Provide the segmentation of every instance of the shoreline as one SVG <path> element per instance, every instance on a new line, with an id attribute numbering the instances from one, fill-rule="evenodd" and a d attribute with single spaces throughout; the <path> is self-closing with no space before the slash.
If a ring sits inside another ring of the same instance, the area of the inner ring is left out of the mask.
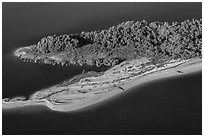
<path id="1" fill-rule="evenodd" d="M 194 60 L 180 65 L 172 68 L 169 68 L 151 73 L 150 74 L 146 74 L 140 78 L 140 77 L 127 82 L 128 83 L 122 83 L 121 85 L 117 85 L 117 87 L 121 86 L 122 84 L 124 90 L 120 90 L 117 88 L 113 88 L 113 87 L 107 92 L 89 97 L 81 101 L 74 103 L 66 104 L 62 104 L 59 108 L 58 105 L 54 105 L 49 102 L 46 100 L 41 100 L 41 102 L 39 102 L 35 100 L 30 100 L 24 101 L 24 100 L 16 102 L 3 102 L 2 109 L 5 110 L 13 109 L 21 107 L 31 106 L 45 106 L 54 111 L 65 112 L 76 112 L 84 110 L 91 109 L 95 107 L 110 101 L 115 98 L 122 95 L 122 93 L 126 93 L 139 86 L 155 80 L 158 80 L 164 78 L 176 77 L 177 76 L 186 75 L 200 71 L 202 71 L 202 60 Z M 62 109 L 62 106 L 66 108 L 67 109 Z"/>
<path id="2" fill-rule="evenodd" d="M 69 111 L 63 111 L 57 110 L 57 111 L 66 113 L 73 112 L 78 112 L 90 109 L 94 109 L 94 108 L 109 102 L 115 99 L 116 99 L 124 94 L 125 94 L 132 91 L 132 89 L 136 88 L 145 84 L 147 84 L 154 81 L 155 80 L 159 80 L 169 78 L 177 77 L 191 74 L 196 73 L 202 71 L 202 68 L 199 68 L 199 65 L 197 64 L 194 66 L 189 66 L 191 69 L 182 68 L 181 66 L 174 68 L 170 69 L 169 71 L 167 70 L 163 70 L 159 72 L 157 72 L 150 74 L 147 75 L 134 81 L 135 83 L 130 83 L 123 86 L 123 88 L 126 88 L 125 91 L 117 90 L 118 89 L 113 90 L 105 95 L 104 96 L 106 97 L 103 97 L 97 100 L 98 101 L 92 100 L 87 103 L 88 104 L 83 104 L 83 101 L 81 104 L 70 106 Z M 178 73 L 177 71 L 179 70 L 185 70 L 185 72 L 183 73 Z M 172 75 L 168 74 L 172 72 L 173 73 Z M 160 76 L 158 77 L 151 77 L 153 76 Z M 193 69 L 194 68 L 196 69 Z"/>

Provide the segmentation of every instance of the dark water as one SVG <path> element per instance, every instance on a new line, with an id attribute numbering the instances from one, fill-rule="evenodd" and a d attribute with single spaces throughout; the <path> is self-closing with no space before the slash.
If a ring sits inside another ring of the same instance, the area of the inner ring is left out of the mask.
<path id="1" fill-rule="evenodd" d="M 82 111 L 71 113 L 62 113 L 50 111 L 44 108 L 34 107 L 24 109 L 20 109 L 8 112 L 3 111 L 3 134 L 201 134 L 202 120 L 202 82 L 201 72 L 195 74 L 186 76 L 159 80 L 142 85 L 110 101 L 98 106 Z"/>
<path id="2" fill-rule="evenodd" d="M 38 90 L 60 82 L 77 74 L 81 73 L 83 69 L 89 70 L 93 69 L 85 67 L 81 68 L 73 66 L 68 67 L 54 66 L 49 66 L 40 64 L 24 63 L 13 57 L 12 53 L 16 48 L 33 44 L 43 37 L 48 35 L 70 33 L 80 33 L 82 30 L 87 31 L 105 29 L 124 21 L 129 20 L 168 21 L 181 21 L 194 18 L 201 18 L 202 7 L 201 3 L 3 3 L 2 9 L 3 15 L 2 20 L 3 26 L 2 35 L 3 33 L 2 62 L 3 75 L 2 78 L 2 98 L 22 95 L 27 96 Z M 137 92 L 125 95 L 125 96 L 90 110 L 68 114 L 52 112 L 44 108 L 37 107 L 28 109 L 9 111 L 11 112 L 3 111 L 3 133 L 6 134 L 146 134 L 150 133 L 189 134 L 201 134 L 201 72 L 194 75 L 152 83 L 138 88 Z"/>

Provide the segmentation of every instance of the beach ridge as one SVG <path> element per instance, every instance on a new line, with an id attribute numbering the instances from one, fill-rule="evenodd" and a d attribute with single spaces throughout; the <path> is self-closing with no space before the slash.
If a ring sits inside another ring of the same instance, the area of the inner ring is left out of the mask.
<path id="1" fill-rule="evenodd" d="M 169 77 L 175 76 L 184 75 L 198 71 L 202 70 L 202 59 L 198 58 L 191 59 L 185 60 L 172 60 L 165 63 L 161 66 L 159 66 L 156 64 L 151 64 L 149 58 L 142 58 L 129 61 L 125 61 L 104 72 L 104 74 L 99 76 L 90 77 L 86 77 L 81 79 L 77 82 L 61 86 L 62 85 L 58 84 L 49 88 L 38 91 L 31 95 L 27 101 L 24 97 L 18 97 L 11 99 L 7 98 L 3 99 L 2 103 L 2 109 L 9 109 L 27 106 L 45 105 L 52 110 L 57 111 L 66 112 L 75 111 L 91 107 L 111 99 L 122 93 L 126 93 L 130 89 L 154 80 Z"/>

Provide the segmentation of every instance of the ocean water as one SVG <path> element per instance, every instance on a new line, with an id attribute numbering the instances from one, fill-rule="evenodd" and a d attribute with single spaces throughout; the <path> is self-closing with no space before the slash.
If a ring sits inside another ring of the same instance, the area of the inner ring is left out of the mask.
<path id="1" fill-rule="evenodd" d="M 147 83 L 133 89 L 105 103 L 82 111 L 67 113 L 57 112 L 51 111 L 44 107 L 29 107 L 21 109 L 17 109 L 12 111 L 3 111 L 3 134 L 50 134 L 48 135 L 57 134 L 78 134 L 82 135 L 87 134 L 201 134 L 202 128 L 202 76 L 201 71 L 197 73 L 185 76 L 169 78 L 159 80 Z"/>
<path id="2" fill-rule="evenodd" d="M 80 73 L 84 70 L 91 70 L 100 71 L 106 68 L 96 69 L 98 68 L 69 66 L 70 67 L 50 66 L 41 64 L 25 63 L 14 57 L 11 53 L 17 48 L 33 44 L 39 41 L 42 37 L 53 34 L 78 33 L 82 31 L 86 31 L 106 29 L 123 21 L 130 20 L 165 21 L 181 21 L 194 18 L 201 18 L 202 7 L 201 3 L 3 3 L 2 32 L 2 70 L 2 97 L 28 96 L 36 91 L 58 83 Z M 45 107 L 31 107 L 9 111 L 3 111 L 3 118 L 2 126 L 3 134 L 152 134 L 201 134 L 201 101 L 202 89 L 201 80 L 201 72 L 195 74 L 177 78 L 172 78 L 158 81 L 142 85 L 131 92 L 97 107 L 73 113 L 62 113 L 50 111 Z"/>

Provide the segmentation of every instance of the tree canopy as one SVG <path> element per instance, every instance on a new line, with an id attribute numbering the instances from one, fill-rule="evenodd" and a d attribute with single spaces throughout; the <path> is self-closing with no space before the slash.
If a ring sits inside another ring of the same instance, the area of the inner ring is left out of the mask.
<path id="1" fill-rule="evenodd" d="M 69 34 L 56 36 L 56 35 L 44 37 L 36 44 L 32 46 L 33 52 L 46 54 L 49 53 L 53 53 L 64 52 L 73 56 L 73 61 L 81 65 L 85 64 L 101 66 L 102 65 L 109 66 L 113 66 L 118 63 L 124 60 L 142 57 L 147 57 L 157 62 L 161 62 L 170 59 L 187 59 L 197 57 L 201 57 L 202 43 L 202 19 L 194 19 L 190 20 L 186 20 L 182 22 L 174 22 L 170 23 L 166 22 L 151 22 L 149 23 L 145 21 L 129 21 L 123 22 L 106 30 L 86 32 L 82 32 L 79 34 Z"/>

